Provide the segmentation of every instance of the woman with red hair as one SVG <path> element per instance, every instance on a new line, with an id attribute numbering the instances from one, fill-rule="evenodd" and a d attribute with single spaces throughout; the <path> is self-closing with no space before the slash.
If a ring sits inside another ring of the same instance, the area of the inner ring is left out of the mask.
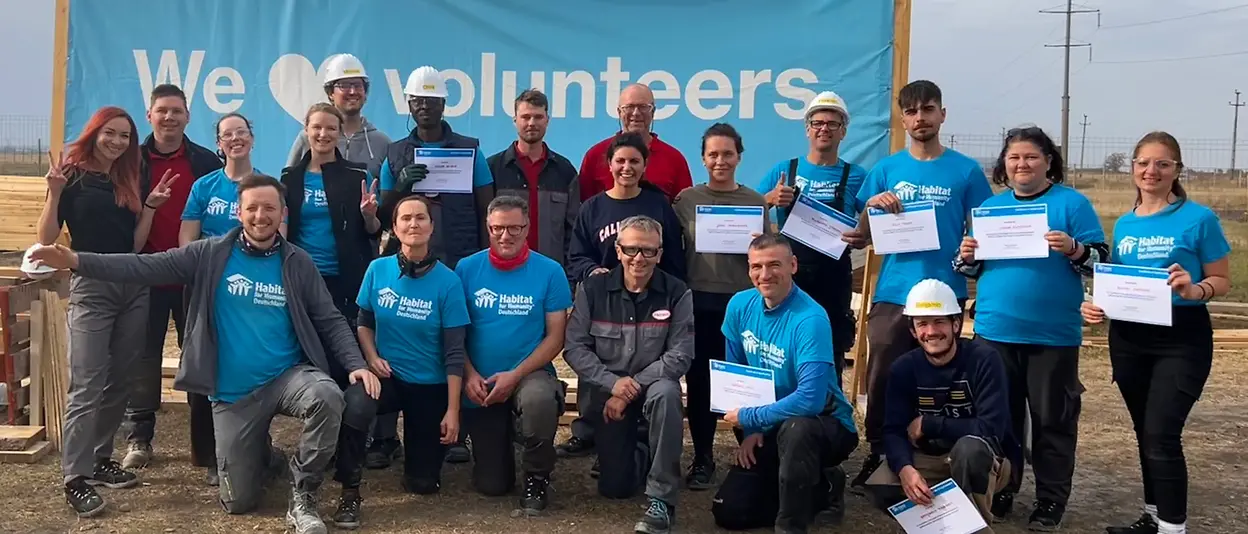
<path id="1" fill-rule="evenodd" d="M 71 373 L 63 433 L 62 460 L 66 500 L 82 518 L 102 513 L 106 504 L 92 486 L 127 488 L 138 484 L 138 478 L 112 459 L 113 436 L 122 421 L 130 389 L 124 379 L 129 376 L 134 358 L 142 353 L 147 320 L 147 286 L 106 282 L 73 276 L 70 283 L 69 312 L 69 357 Z M 69 228 L 72 249 L 100 253 L 138 253 L 147 239 L 155 210 L 170 197 L 169 185 L 180 177 L 167 172 L 145 197 L 140 193 L 150 188 L 141 182 L 139 145 L 134 121 L 122 108 L 107 106 L 95 112 L 79 136 L 51 166 L 46 176 L 47 196 L 37 227 L 37 240 L 46 246 L 56 241 L 63 225 Z"/>

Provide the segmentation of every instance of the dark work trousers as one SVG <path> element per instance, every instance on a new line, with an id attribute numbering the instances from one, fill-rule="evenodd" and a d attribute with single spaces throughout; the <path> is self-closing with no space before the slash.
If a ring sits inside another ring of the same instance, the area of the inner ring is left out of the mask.
<path id="1" fill-rule="evenodd" d="M 681 411 L 681 391 L 679 383 L 664 377 L 644 387 L 640 398 L 628 404 L 620 421 L 603 420 L 596 430 L 598 438 L 597 444 L 600 473 L 597 486 L 600 495 L 614 499 L 630 498 L 643 488 L 648 497 L 661 500 L 670 505 L 677 506 L 681 472 L 681 456 L 683 444 L 683 419 Z M 587 395 L 592 413 L 602 414 L 611 395 L 609 391 L 585 383 L 577 395 Z"/>
<path id="2" fill-rule="evenodd" d="M 439 492 L 441 472 L 447 448 L 441 441 L 441 423 L 448 406 L 448 384 L 417 384 L 404 382 L 396 377 L 381 379 L 381 398 L 375 401 L 364 395 L 376 408 L 373 414 L 382 415 L 404 412 L 404 485 L 410 491 L 420 494 L 431 494 Z M 362 478 L 366 449 L 367 431 L 345 424 L 345 416 L 338 451 L 337 472 L 334 479 L 346 487 L 359 487 Z M 345 411 L 353 411 L 349 405 Z"/>
<path id="3" fill-rule="evenodd" d="M 733 295 L 716 293 L 694 292 L 695 349 L 694 360 L 686 375 L 686 415 L 689 421 L 689 432 L 693 443 L 695 459 L 712 457 L 717 422 L 722 415 L 710 411 L 710 361 L 723 361 L 725 357 L 725 339 L 721 330 L 728 302 Z"/>
<path id="4" fill-rule="evenodd" d="M 365 392 L 363 381 L 350 385 L 349 372 L 331 355 L 328 359 L 330 369 L 329 375 L 343 392 L 344 406 L 339 429 L 338 451 L 353 450 L 356 454 L 338 453 L 335 461 L 336 473 L 334 479 L 349 487 L 358 486 L 362 476 L 362 463 L 355 459 L 363 459 L 368 431 L 378 411 L 378 400 L 373 399 Z M 359 440 L 358 436 L 364 436 L 365 440 Z"/>
<path id="5" fill-rule="evenodd" d="M 731 468 L 716 494 L 712 510 L 717 526 L 731 530 L 757 529 L 774 525 L 804 533 L 814 515 L 829 504 L 829 480 L 824 472 L 840 465 L 858 446 L 858 435 L 846 427 L 833 415 L 821 415 L 814 417 L 793 417 L 764 434 L 763 445 L 755 451 L 756 463 L 748 469 L 736 464 Z M 746 437 L 737 430 L 738 442 Z"/>
<path id="6" fill-rule="evenodd" d="M 143 351 L 135 361 L 132 377 L 131 392 L 125 416 L 129 427 L 127 441 L 149 443 L 153 440 L 156 415 L 161 403 L 163 355 L 169 321 L 172 315 L 177 334 L 177 344 L 181 349 L 186 315 L 183 302 L 183 290 L 182 286 L 168 287 L 149 287 L 148 323 Z"/>
<path id="7" fill-rule="evenodd" d="M 1062 347 L 1026 344 L 1001 343 L 980 337 L 1000 354 L 1006 370 L 1013 432 L 1016 439 L 1022 441 L 1027 432 L 1026 421 L 1029 410 L 1031 421 L 1033 471 L 1036 479 L 1036 498 L 1066 505 L 1070 495 L 1075 464 L 1079 417 L 1081 412 L 1081 396 L 1084 390 L 1078 374 L 1079 347 Z M 1018 453 L 1009 459 L 1012 466 L 1009 483 L 1002 491 L 1013 494 L 1020 490 L 1024 471 L 1022 447 L 1018 447 Z"/>
<path id="8" fill-rule="evenodd" d="M 520 380 L 510 399 L 503 403 L 482 407 L 474 405 L 462 411 L 462 432 L 471 437 L 473 466 L 472 473 L 473 486 L 478 492 L 488 496 L 506 495 L 514 489 L 516 478 L 515 438 L 518 432 L 523 447 L 522 458 L 522 471 L 525 476 L 533 475 L 548 478 L 554 469 L 557 459 L 554 443 L 559 418 L 564 410 L 566 385 L 544 370 L 539 370 L 529 374 Z"/>
<path id="9" fill-rule="evenodd" d="M 832 267 L 825 271 L 812 268 L 803 269 L 801 264 L 793 279 L 794 283 L 804 291 L 823 308 L 828 315 L 833 333 L 833 354 L 838 385 L 844 389 L 843 375 L 846 364 L 845 354 L 853 345 L 856 332 L 856 320 L 851 308 L 852 289 L 852 271 L 842 267 L 842 263 L 848 266 L 850 249 L 846 248 L 842 261 L 834 261 L 829 258 L 819 263 Z"/>
<path id="10" fill-rule="evenodd" d="M 1157 505 L 1159 520 L 1174 524 L 1186 523 L 1188 477 L 1181 439 L 1186 420 L 1193 406 L 1200 397 L 1211 370 L 1213 351 L 1213 333 L 1209 314 L 1206 306 L 1174 306 L 1172 328 L 1119 321 L 1110 321 L 1109 344 L 1113 379 L 1117 384 L 1131 417 L 1138 444 L 1146 504 Z"/>
<path id="11" fill-rule="evenodd" d="M 191 448 L 191 458 L 193 466 L 217 469 L 217 461 L 215 435 L 215 426 L 213 413 L 212 402 L 206 395 L 187 393 L 187 401 L 189 409 L 189 417 Z M 182 297 L 182 308 L 184 316 L 188 311 L 190 288 L 188 285 L 184 290 Z"/>
<path id="12" fill-rule="evenodd" d="M 341 277 L 334 275 L 321 276 L 331 295 L 335 306 L 346 319 L 353 333 L 357 329 L 358 308 L 356 301 L 359 291 L 359 287 L 350 287 Z M 377 440 L 397 438 L 397 424 L 399 411 L 389 414 L 376 416 L 372 425 L 372 437 Z"/>

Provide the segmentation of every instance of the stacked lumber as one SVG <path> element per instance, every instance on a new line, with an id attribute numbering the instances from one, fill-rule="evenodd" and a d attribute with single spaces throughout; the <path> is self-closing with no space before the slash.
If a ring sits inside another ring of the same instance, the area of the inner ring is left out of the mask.
<path id="1" fill-rule="evenodd" d="M 38 301 L 32 302 L 33 329 L 32 336 L 32 349 L 35 354 L 32 377 L 31 421 L 36 422 L 42 421 L 48 429 L 48 437 L 53 447 L 60 451 L 62 440 L 62 431 L 69 386 L 68 329 L 68 302 L 54 291 L 42 290 Z"/>
<path id="2" fill-rule="evenodd" d="M 49 441 L 44 441 L 44 426 L 16 426 L 0 425 L 0 463 L 35 463 L 44 457 L 53 449 Z"/>
<path id="3" fill-rule="evenodd" d="M 35 229 L 46 198 L 46 180 L 41 177 L 0 176 L 0 250 L 24 250 L 35 242 Z"/>

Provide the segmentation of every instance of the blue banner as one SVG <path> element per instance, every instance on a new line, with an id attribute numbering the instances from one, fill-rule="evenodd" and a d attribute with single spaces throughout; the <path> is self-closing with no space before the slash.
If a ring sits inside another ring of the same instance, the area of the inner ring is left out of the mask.
<path id="1" fill-rule="evenodd" d="M 700 136 L 712 122 L 731 122 L 743 135 L 747 151 L 736 176 L 744 184 L 757 187 L 768 167 L 807 152 L 802 107 L 820 91 L 833 89 L 847 102 L 852 116 L 841 157 L 868 167 L 887 154 L 892 78 L 893 1 L 806 0 L 790 2 L 751 0 L 546 0 L 539 2 L 476 0 L 401 2 L 389 0 L 198 0 L 191 2 L 159 0 L 74 0 L 70 5 L 68 84 L 66 92 L 66 134 L 71 140 L 100 105 L 119 105 L 132 112 L 144 136 L 151 130 L 144 119 L 151 87 L 174 82 L 187 92 L 191 108 L 190 138 L 214 148 L 213 125 L 218 115 L 238 110 L 254 122 L 256 138 L 252 164 L 274 174 L 282 167 L 308 106 L 325 99 L 321 76 L 324 60 L 343 51 L 361 58 L 373 83 L 364 115 L 394 140 L 405 136 L 413 126 L 401 89 L 411 71 L 424 64 L 438 68 L 448 80 L 447 119 L 457 132 L 480 138 L 487 155 L 504 149 L 517 137 L 511 119 L 515 95 L 531 86 L 545 91 L 551 100 L 548 145 L 578 166 L 587 148 L 618 130 L 617 102 L 620 90 L 631 82 L 647 83 L 656 93 L 655 133 L 684 152 L 696 182 L 707 181 L 700 157 Z"/>

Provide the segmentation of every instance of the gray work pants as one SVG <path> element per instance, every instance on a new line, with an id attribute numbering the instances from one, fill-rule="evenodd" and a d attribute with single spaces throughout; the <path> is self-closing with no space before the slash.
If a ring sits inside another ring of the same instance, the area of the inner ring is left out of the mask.
<path id="1" fill-rule="evenodd" d="M 683 445 L 683 410 L 679 383 L 669 379 L 661 379 L 644 388 L 641 399 L 633 401 L 626 409 L 622 421 L 603 420 L 596 430 L 598 458 L 600 463 L 599 494 L 609 498 L 631 498 L 644 485 L 646 495 L 676 506 L 681 476 L 681 457 Z M 583 388 L 584 394 L 591 395 L 589 415 L 601 415 L 611 395 L 609 391 L 595 387 Z"/>
<path id="2" fill-rule="evenodd" d="M 560 416 L 564 410 L 564 385 L 545 370 L 539 370 L 522 377 L 508 402 L 486 407 L 470 407 L 462 412 L 463 425 L 473 442 L 472 454 L 474 463 L 472 478 L 474 487 L 482 494 L 496 496 L 508 494 L 514 489 L 516 478 L 514 440 L 517 428 L 522 439 L 523 449 L 521 456 L 522 470 L 525 475 L 549 476 L 557 463 L 554 442 Z"/>
<path id="3" fill-rule="evenodd" d="M 79 476 L 92 477 L 97 461 L 112 458 L 114 435 L 122 422 L 130 392 L 133 364 L 143 351 L 148 318 L 148 287 L 139 285 L 111 283 L 75 275 L 71 278 L 68 311 L 69 388 L 63 431 L 62 468 L 66 481 Z"/>
<path id="4" fill-rule="evenodd" d="M 301 491 L 314 492 L 320 487 L 327 467 L 336 450 L 341 420 L 345 404 L 343 393 L 328 374 L 308 364 L 299 364 L 289 369 L 274 380 L 234 403 L 213 402 L 213 413 L 218 471 L 220 476 L 219 494 L 222 505 L 231 514 L 245 513 L 255 508 L 261 500 L 265 475 L 269 471 L 271 443 L 270 428 L 272 419 L 279 414 L 297 418 L 303 421 L 303 428 L 296 454 L 290 458 L 289 468 L 294 487 Z"/>

